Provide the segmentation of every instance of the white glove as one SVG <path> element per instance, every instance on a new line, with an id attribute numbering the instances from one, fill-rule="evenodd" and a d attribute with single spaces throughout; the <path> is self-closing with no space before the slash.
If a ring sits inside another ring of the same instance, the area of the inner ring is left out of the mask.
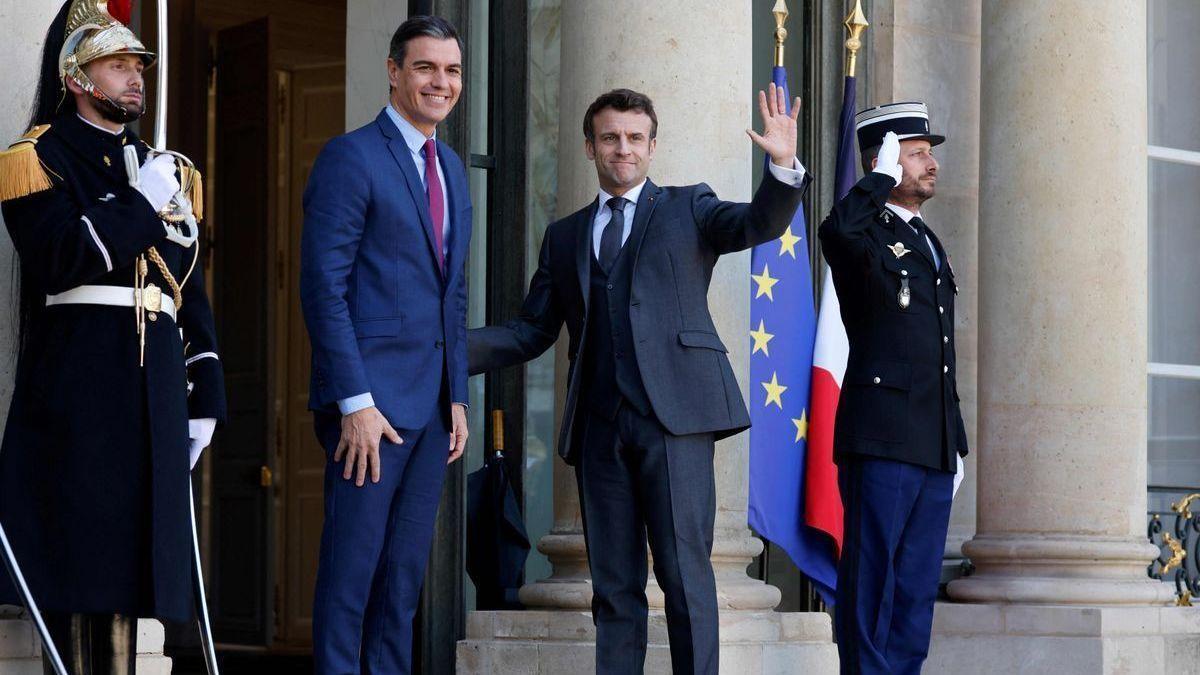
<path id="1" fill-rule="evenodd" d="M 191 247 L 198 238 L 199 229 L 192 210 L 192 204 L 185 194 L 180 191 L 173 195 L 175 204 L 179 207 L 175 212 L 185 216 L 184 222 L 176 223 L 162 221 L 167 234 L 167 239 L 181 246 L 186 249 Z"/>
<path id="2" fill-rule="evenodd" d="M 180 184 L 176 177 L 176 163 L 174 157 L 167 155 L 158 155 L 141 166 L 137 173 L 137 184 L 133 186 L 146 198 L 156 213 L 162 210 L 180 190 Z"/>
<path id="3" fill-rule="evenodd" d="M 188 423 L 189 429 L 190 447 L 189 451 L 190 457 L 190 469 L 194 469 L 204 449 L 210 444 L 216 425 L 216 418 L 202 418 L 200 419 L 190 419 Z"/>
<path id="4" fill-rule="evenodd" d="M 893 178 L 896 185 L 900 185 L 903 174 L 903 167 L 899 164 L 900 150 L 899 140 L 895 132 L 886 132 L 883 141 L 877 156 L 877 161 L 873 172 L 885 174 Z"/>

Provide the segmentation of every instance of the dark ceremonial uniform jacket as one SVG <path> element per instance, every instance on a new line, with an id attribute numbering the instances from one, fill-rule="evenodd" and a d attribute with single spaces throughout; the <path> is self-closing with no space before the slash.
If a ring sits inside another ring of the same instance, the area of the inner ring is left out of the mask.
<path id="1" fill-rule="evenodd" d="M 707 184 L 661 188 L 648 180 L 640 194 L 631 231 L 620 255 L 632 255 L 632 279 L 627 303 L 608 307 L 613 312 L 628 312 L 636 363 L 652 412 L 667 431 L 675 435 L 713 433 L 717 440 L 749 428 L 749 415 L 722 342 L 710 314 L 707 295 L 714 267 L 720 255 L 740 251 L 780 237 L 790 222 L 812 178 L 808 173 L 800 189 L 781 183 L 767 171 L 750 204 L 721 201 Z M 547 227 L 537 267 L 519 317 L 505 325 L 468 330 L 468 357 L 470 373 L 483 372 L 533 359 L 554 344 L 565 321 L 569 335 L 569 382 L 557 450 L 571 464 L 577 459 L 583 428 L 581 407 L 589 406 L 580 355 L 588 353 L 594 220 L 598 199 L 589 205 Z"/>
<path id="2" fill-rule="evenodd" d="M 928 231 L 942 264 L 937 268 L 927 243 L 919 238 L 904 220 L 884 206 L 895 181 L 890 177 L 873 171 L 860 180 L 834 208 L 818 230 L 824 254 L 831 268 L 850 348 L 835 424 L 835 455 L 838 460 L 857 454 L 897 460 L 948 471 L 956 470 L 955 454 L 967 455 L 968 450 L 955 379 L 954 303 L 957 289 L 949 257 L 932 231 Z M 907 307 L 902 306 L 900 294 L 907 281 L 910 299 Z"/>
<path id="3" fill-rule="evenodd" d="M 76 304 L 47 306 L 40 301 L 25 325 L 26 339 L 17 364 L 15 387 L 0 454 L 0 517 L 37 602 L 43 610 L 132 615 L 187 621 L 192 615 L 192 584 L 188 418 L 225 418 L 223 371 L 216 355 L 214 323 L 199 266 L 183 287 L 177 325 L 165 312 L 146 322 L 144 367 L 139 367 L 139 343 L 133 307 Z M 19 257 L 23 290 L 40 298 L 84 285 L 134 286 L 136 258 L 154 245 L 177 280 L 183 283 L 197 251 L 166 241 L 164 227 L 149 203 L 126 182 L 122 146 L 134 143 L 143 162 L 147 149 L 130 130 L 116 136 L 91 126 L 72 113 L 62 115 L 37 139 L 36 154 L 53 187 L 3 202 L 3 216 Z M 171 289 L 153 261 L 147 279 L 170 297 Z M 6 576 L 0 582 L 0 604 L 17 600 Z"/>

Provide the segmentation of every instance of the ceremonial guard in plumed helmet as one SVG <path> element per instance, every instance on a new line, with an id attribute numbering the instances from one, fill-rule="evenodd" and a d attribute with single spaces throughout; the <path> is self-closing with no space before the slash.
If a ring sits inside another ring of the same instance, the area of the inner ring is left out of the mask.
<path id="1" fill-rule="evenodd" d="M 59 12 L 47 37 L 32 128 L 0 156 L 0 198 L 5 223 L 19 257 L 21 306 L 20 343 L 14 393 L 0 452 L 0 517 L 29 586 L 71 673 L 133 672 L 137 617 L 188 621 L 193 615 L 193 556 L 188 472 L 225 413 L 224 387 L 211 311 L 198 267 L 198 222 L 202 206 L 200 175 L 184 157 L 151 149 L 127 126 L 145 111 L 143 70 L 156 59 L 128 28 L 130 2 L 71 0 Z M 7 579 L 0 579 L 0 605 L 17 599 Z"/>

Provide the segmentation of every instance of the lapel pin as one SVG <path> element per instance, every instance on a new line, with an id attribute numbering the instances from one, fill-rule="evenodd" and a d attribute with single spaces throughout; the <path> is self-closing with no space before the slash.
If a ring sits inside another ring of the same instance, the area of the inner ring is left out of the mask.
<path id="1" fill-rule="evenodd" d="M 885 223 L 889 223 L 892 217 L 892 213 L 888 210 L 884 210 L 880 214 Z"/>

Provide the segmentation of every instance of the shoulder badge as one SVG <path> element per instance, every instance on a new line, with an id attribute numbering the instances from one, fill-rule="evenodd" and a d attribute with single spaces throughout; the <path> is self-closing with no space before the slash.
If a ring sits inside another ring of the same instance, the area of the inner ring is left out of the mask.
<path id="1" fill-rule="evenodd" d="M 35 126 L 6 150 L 0 152 L 0 202 L 15 199 L 52 188 L 52 183 L 36 152 L 37 140 L 50 129 L 50 124 Z"/>

